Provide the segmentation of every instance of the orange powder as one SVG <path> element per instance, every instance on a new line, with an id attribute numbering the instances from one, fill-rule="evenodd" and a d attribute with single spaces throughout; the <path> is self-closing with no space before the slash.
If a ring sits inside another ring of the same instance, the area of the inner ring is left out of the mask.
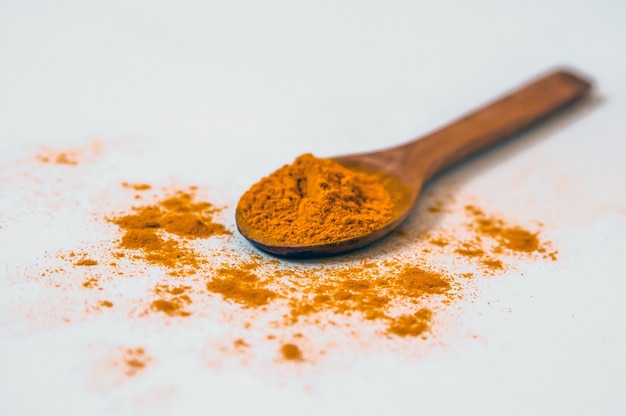
<path id="1" fill-rule="evenodd" d="M 435 316 L 463 295 L 464 281 L 482 274 L 496 276 L 511 266 L 512 258 L 554 257 L 549 244 L 541 240 L 540 233 L 510 224 L 502 218 L 487 214 L 474 205 L 462 208 L 466 228 L 464 233 L 446 232 L 436 229 L 423 236 L 400 230 L 390 238 L 391 251 L 368 260 L 367 251 L 322 262 L 284 262 L 229 247 L 226 239 L 219 249 L 194 244 L 196 240 L 231 234 L 229 230 L 214 219 L 219 210 L 213 204 L 196 200 L 195 190 L 177 192 L 151 203 L 134 207 L 130 211 L 109 217 L 107 221 L 119 227 L 120 235 L 113 248 L 103 253 L 71 253 L 62 258 L 75 266 L 99 266 L 97 272 L 116 276 L 121 273 L 117 268 L 145 264 L 161 267 L 163 275 L 147 286 L 148 295 L 142 310 L 156 314 L 166 320 L 192 317 L 193 307 L 201 309 L 203 303 L 228 302 L 233 306 L 233 315 L 242 317 L 241 331 L 266 330 L 261 342 L 275 343 L 283 359 L 289 361 L 303 361 L 302 348 L 285 340 L 307 338 L 307 360 L 314 360 L 314 333 L 323 333 L 325 328 L 338 328 L 347 333 L 368 327 L 381 339 L 393 341 L 403 337 L 428 338 L 434 333 Z M 444 253 L 452 263 L 461 265 L 458 270 L 432 264 L 422 250 Z M 259 340 L 248 343 L 237 333 L 229 343 L 227 349 L 245 353 L 258 344 Z M 394 242 L 417 246 L 414 255 L 393 254 Z M 125 300 L 110 298 L 108 292 L 100 292 L 113 301 L 100 301 L 100 307 L 122 310 Z M 97 277 L 89 277 L 81 285 L 87 289 L 100 289 Z M 136 358 L 142 354 L 132 353 L 130 368 L 142 368 L 147 361 Z M 442 203 L 432 210 L 426 209 L 426 215 L 443 215 L 449 211 Z M 123 185 L 134 190 L 151 189 L 148 184 Z M 127 278 L 141 278 L 141 272 L 133 275 L 132 268 Z M 471 271 L 463 269 L 464 265 L 472 266 Z"/>
<path id="2" fill-rule="evenodd" d="M 546 253 L 549 245 L 540 243 L 538 232 L 532 232 L 519 226 L 507 224 L 503 219 L 487 215 L 480 209 L 472 205 L 467 205 L 465 208 L 467 213 L 472 217 L 473 221 L 471 225 L 479 236 L 491 238 L 496 241 L 498 245 L 494 250 L 496 253 L 505 250 L 516 253 L 525 253 L 529 254 L 536 253 Z M 552 252 L 549 256 L 555 258 L 556 252 Z"/>
<path id="3" fill-rule="evenodd" d="M 152 187 L 150 184 L 140 183 L 133 183 L 123 182 L 122 185 L 123 187 L 131 189 L 138 191 L 143 191 L 152 189 Z"/>
<path id="4" fill-rule="evenodd" d="M 233 344 L 235 347 L 236 348 L 246 348 L 250 346 L 244 339 L 240 338 L 237 338 L 233 343 Z"/>
<path id="5" fill-rule="evenodd" d="M 144 348 L 139 347 L 137 348 L 129 348 L 122 350 L 122 355 L 121 359 L 124 369 L 125 374 L 130 377 L 135 376 L 144 370 L 151 359 L 147 356 Z"/>
<path id="6" fill-rule="evenodd" d="M 450 247 L 455 254 L 477 262 L 486 274 L 494 275 L 506 269 L 507 265 L 504 260 L 509 256 L 515 256 L 525 258 L 530 258 L 537 255 L 547 259 L 556 260 L 557 251 L 551 248 L 550 242 L 541 241 L 539 231 L 531 231 L 519 225 L 511 224 L 501 217 L 486 214 L 483 210 L 473 205 L 465 205 L 465 212 L 467 219 L 466 228 L 472 233 L 469 239 L 463 239 L 450 235 L 429 236 L 428 241 L 432 248 L 446 249 Z"/>
<path id="7" fill-rule="evenodd" d="M 38 156 L 39 160 L 44 163 L 53 163 L 63 165 L 69 165 L 74 166 L 78 164 L 78 161 L 74 157 L 67 154 L 67 153 L 62 152 L 52 157 L 48 156 Z"/>
<path id="8" fill-rule="evenodd" d="M 303 282 L 300 286 L 300 294 L 292 294 L 289 301 L 290 311 L 285 316 L 287 322 L 293 325 L 304 320 L 310 322 L 309 317 L 330 313 L 348 316 L 357 315 L 366 320 L 378 320 L 385 323 L 390 334 L 401 335 L 420 335 L 423 331 L 419 332 L 411 329 L 415 323 L 393 312 L 400 305 L 404 305 L 403 310 L 412 311 L 409 316 L 427 307 L 420 304 L 420 298 L 427 298 L 431 300 L 438 295 L 443 301 L 453 298 L 451 278 L 442 272 L 424 269 L 403 263 L 399 258 L 388 261 L 387 267 L 380 267 L 367 263 L 346 268 L 336 267 L 322 268 L 306 271 L 296 275 L 298 280 Z M 421 322 L 426 322 L 431 318 L 421 313 Z M 405 331 L 400 330 L 404 326 L 408 326 Z"/>
<path id="9" fill-rule="evenodd" d="M 42 148 L 35 158 L 43 163 L 49 163 L 59 165 L 77 166 L 80 162 L 92 160 L 97 156 L 100 156 L 102 152 L 102 143 L 97 140 L 94 140 L 83 146 L 62 151 L 59 151 L 48 148 Z"/>
<path id="10" fill-rule="evenodd" d="M 449 243 L 449 241 L 444 238 L 440 237 L 438 238 L 431 238 L 429 241 L 429 243 L 440 247 L 444 247 L 448 245 Z"/>
<path id="11" fill-rule="evenodd" d="M 285 360 L 296 361 L 300 361 L 304 358 L 302 352 L 298 346 L 294 344 L 288 343 L 281 346 L 281 351 L 282 355 Z"/>
<path id="12" fill-rule="evenodd" d="M 284 166 L 252 186 L 241 198 L 237 207 L 237 216 L 244 220 L 238 224 L 247 224 L 247 234 L 256 239 L 267 241 L 278 241 L 291 244 L 317 244 L 343 240 L 363 235 L 383 227 L 394 217 L 394 197 L 386 187 L 386 182 L 377 175 L 349 169 L 332 160 L 317 158 L 310 154 L 300 155 L 291 165 Z M 396 184 L 396 188 L 400 189 L 400 184 Z"/>
<path id="13" fill-rule="evenodd" d="M 98 264 L 98 262 L 94 260 L 90 259 L 83 259 L 75 263 L 74 264 L 74 265 L 79 266 L 93 266 Z"/>
<path id="14" fill-rule="evenodd" d="M 444 294 L 450 290 L 452 286 L 448 283 L 448 279 L 440 272 L 427 271 L 415 266 L 405 266 L 393 282 L 389 283 L 403 292 L 406 297 L 419 297 L 425 294 Z"/>
<path id="15" fill-rule="evenodd" d="M 192 274 L 204 263 L 203 258 L 187 245 L 186 240 L 203 239 L 218 235 L 227 235 L 231 233 L 222 225 L 213 221 L 213 215 L 220 210 L 207 202 L 195 202 L 193 193 L 179 191 L 172 196 L 162 200 L 153 205 L 135 207 L 131 214 L 121 215 L 108 219 L 113 223 L 119 226 L 124 232 L 118 245 L 119 249 L 130 249 L 139 251 L 141 258 L 151 264 L 162 266 L 168 269 L 170 275 L 181 276 Z"/>
<path id="16" fill-rule="evenodd" d="M 100 289 L 98 279 L 93 277 L 89 277 L 91 278 L 86 279 L 82 284 L 83 287 L 89 289 Z"/>
<path id="17" fill-rule="evenodd" d="M 207 290 L 213 293 L 221 295 L 225 299 L 235 302 L 247 307 L 257 307 L 266 305 L 272 300 L 278 297 L 278 294 L 266 288 L 268 282 L 258 277 L 253 271 L 260 266 L 260 263 L 254 262 L 239 263 L 234 267 L 223 267 L 217 270 L 215 275 L 206 285 Z"/>
<path id="18" fill-rule="evenodd" d="M 174 316 L 185 317 L 190 315 L 190 312 L 186 311 L 185 307 L 192 303 L 190 296 L 187 294 L 191 291 L 191 286 L 177 286 L 157 285 L 154 292 L 159 295 L 159 299 L 155 300 L 151 303 L 151 309 L 164 313 L 170 316 Z"/>
<path id="19" fill-rule="evenodd" d="M 458 293 L 459 283 L 455 276 L 445 271 L 405 262 L 401 257 L 392 257 L 381 264 L 367 261 L 345 266 L 288 267 L 277 261 L 264 261 L 262 256 L 237 257 L 235 261 L 217 265 L 206 263 L 205 258 L 189 246 L 184 245 L 185 240 L 229 233 L 223 226 L 212 221 L 213 205 L 205 202 L 194 202 L 192 193 L 179 192 L 155 204 L 134 208 L 134 213 L 116 217 L 110 220 L 125 230 L 118 248 L 141 251 L 144 261 L 165 267 L 170 275 L 182 277 L 200 272 L 206 280 L 205 287 L 208 292 L 248 309 L 264 310 L 267 306 L 287 307 L 282 325 L 290 326 L 314 324 L 333 315 L 384 323 L 388 335 L 421 337 L 429 331 L 433 314 L 431 303 L 445 304 L 451 302 Z M 537 235 L 517 226 L 510 226 L 501 219 L 488 216 L 476 207 L 467 207 L 468 227 L 473 233 L 471 240 L 460 240 L 452 235 L 430 237 L 425 242 L 444 251 L 450 249 L 458 256 L 477 259 L 481 265 L 492 272 L 504 269 L 503 257 L 508 253 L 528 254 L 541 251 L 543 246 Z M 190 316 L 186 308 L 192 302 L 189 294 L 193 289 L 189 286 L 174 286 L 160 285 L 154 290 L 160 297 L 152 302 L 151 309 L 172 316 Z M 473 275 L 465 272 L 457 276 L 463 280 Z M 433 215 L 443 212 L 443 208 L 438 206 Z M 487 239 L 494 241 L 495 245 L 486 244 Z"/>
<path id="20" fill-rule="evenodd" d="M 76 165 L 78 164 L 78 162 L 66 153 L 59 153 L 55 159 L 55 163 L 59 164 Z"/>
<path id="21" fill-rule="evenodd" d="M 423 334 L 430 329 L 430 322 L 432 315 L 432 311 L 426 308 L 422 308 L 413 314 L 405 315 L 401 315 L 392 320 L 388 328 L 389 333 L 403 337 L 407 336 L 411 336 L 415 337 Z"/>

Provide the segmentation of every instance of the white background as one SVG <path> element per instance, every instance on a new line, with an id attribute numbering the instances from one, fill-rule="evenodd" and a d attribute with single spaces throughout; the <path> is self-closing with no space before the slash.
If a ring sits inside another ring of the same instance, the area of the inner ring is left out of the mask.
<path id="1" fill-rule="evenodd" d="M 0 215 L 1 224 L 0 313 L 7 312 L 27 289 L 9 279 L 29 260 L 22 251 L 36 240 L 20 241 L 8 233 L 21 221 L 19 199 L 13 198 L 12 162 L 44 146 L 60 148 L 78 146 L 94 139 L 140 150 L 125 158 L 134 164 L 124 172 L 129 180 L 156 181 L 167 178 L 208 187 L 231 207 L 252 182 L 305 151 L 325 156 L 383 148 L 419 136 L 549 68 L 565 64 L 586 73 L 595 81 L 595 94 L 590 102 L 552 124 L 462 165 L 430 185 L 433 192 L 453 181 L 458 192 L 521 221 L 539 220 L 546 224 L 560 253 L 557 264 L 527 266 L 522 279 L 504 277 L 485 288 L 463 324 L 480 334 L 481 342 L 460 342 L 407 361 L 384 353 L 338 368 L 320 368 L 302 384 L 297 372 L 285 374 L 283 383 L 269 383 L 242 368 L 219 372 L 205 384 L 193 374 L 170 375 L 176 392 L 153 390 L 150 395 L 167 395 L 167 406 L 137 407 L 132 384 L 108 393 L 94 391 L 84 383 L 81 352 L 49 357 L 46 350 L 61 351 L 72 330 L 53 331 L 36 344 L 20 338 L 24 334 L 7 324 L 0 331 L 0 414 L 137 412 L 191 414 L 392 414 L 626 414 L 626 242 L 626 57 L 626 3 L 619 1 L 310 1 L 177 1 L 59 1 L 53 2 L 0 0 Z M 143 393 L 158 382 L 145 381 Z M 500 303 L 498 310 L 483 305 Z"/>

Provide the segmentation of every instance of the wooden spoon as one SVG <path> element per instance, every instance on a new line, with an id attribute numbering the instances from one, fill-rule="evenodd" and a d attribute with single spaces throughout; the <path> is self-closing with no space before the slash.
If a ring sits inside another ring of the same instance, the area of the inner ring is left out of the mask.
<path id="1" fill-rule="evenodd" d="M 260 249 L 280 256 L 291 257 L 315 257 L 338 254 L 359 248 L 374 242 L 387 234 L 399 225 L 408 215 L 417 198 L 424 183 L 437 173 L 453 164 L 478 151 L 503 140 L 543 120 L 547 117 L 586 96 L 591 88 L 591 82 L 567 70 L 556 70 L 531 82 L 495 101 L 425 136 L 402 145 L 384 150 L 336 157 L 332 159 L 347 167 L 370 172 L 380 172 L 396 178 L 404 186 L 406 195 L 401 198 L 394 210 L 395 217 L 382 227 L 370 233 L 348 239 L 313 245 L 296 245 L 273 241 L 263 241 L 250 235 L 257 235 L 237 211 L 236 218 L 237 226 L 243 236 Z"/>

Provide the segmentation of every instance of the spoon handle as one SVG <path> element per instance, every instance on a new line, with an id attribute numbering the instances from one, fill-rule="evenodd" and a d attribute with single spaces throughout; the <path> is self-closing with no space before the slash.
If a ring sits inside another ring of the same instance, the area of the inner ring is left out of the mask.
<path id="1" fill-rule="evenodd" d="M 435 174 L 469 155 L 506 138 L 534 124 L 583 97 L 589 92 L 592 83 L 566 70 L 557 70 L 537 79 L 501 98 L 413 142 L 406 145 L 407 156 L 414 167 L 421 166 L 421 180 L 427 180 Z"/>

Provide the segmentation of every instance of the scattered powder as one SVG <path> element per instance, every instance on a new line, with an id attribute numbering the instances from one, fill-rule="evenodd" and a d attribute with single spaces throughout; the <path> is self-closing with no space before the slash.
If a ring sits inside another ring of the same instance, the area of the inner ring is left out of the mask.
<path id="1" fill-rule="evenodd" d="M 52 163 L 62 165 L 69 165 L 74 166 L 78 164 L 78 162 L 73 156 L 66 153 L 61 152 L 52 157 L 48 156 L 43 156 L 41 155 L 37 157 L 41 162 L 46 163 Z"/>
<path id="2" fill-rule="evenodd" d="M 78 164 L 77 160 L 73 159 L 72 156 L 69 155 L 65 153 L 61 153 L 57 155 L 55 159 L 55 163 L 59 164 L 76 165 Z"/>
<path id="3" fill-rule="evenodd" d="M 123 182 L 122 185 L 123 187 L 135 190 L 136 191 L 144 191 L 152 189 L 152 187 L 150 184 L 140 183 L 133 183 Z"/>
<path id="4" fill-rule="evenodd" d="M 98 262 L 94 260 L 90 259 L 83 259 L 75 263 L 74 264 L 74 265 L 79 266 L 93 266 L 98 265 Z"/>
<path id="5" fill-rule="evenodd" d="M 488 268 L 488 269 L 493 271 L 497 270 L 501 270 L 504 269 L 504 264 L 502 260 L 490 258 L 482 258 L 481 260 L 481 264 Z"/>
<path id="6" fill-rule="evenodd" d="M 262 264 L 258 261 L 248 261 L 231 266 L 223 267 L 216 270 L 215 275 L 206 285 L 207 290 L 220 295 L 225 299 L 238 303 L 246 307 L 257 307 L 266 305 L 272 300 L 280 295 L 266 288 L 268 281 L 261 279 L 253 272 Z"/>
<path id="7" fill-rule="evenodd" d="M 432 244 L 440 247 L 444 247 L 448 245 L 449 243 L 449 241 L 442 237 L 438 237 L 440 238 L 432 238 L 429 240 L 430 244 Z"/>
<path id="8" fill-rule="evenodd" d="M 233 343 L 236 348 L 245 348 L 250 346 L 244 339 L 240 338 L 237 338 Z"/>
<path id="9" fill-rule="evenodd" d="M 138 251 L 141 258 L 150 264 L 165 267 L 171 276 L 183 276 L 195 273 L 205 261 L 187 244 L 188 240 L 209 238 L 218 235 L 227 235 L 232 234 L 223 225 L 213 221 L 213 215 L 220 210 L 207 202 L 194 202 L 194 193 L 179 191 L 172 196 L 162 200 L 153 205 L 147 205 L 134 208 L 132 213 L 112 217 L 108 220 L 121 228 L 124 232 L 118 244 L 120 250 L 129 249 Z"/>
<path id="10" fill-rule="evenodd" d="M 98 279 L 94 277 L 89 277 L 91 278 L 86 279 L 82 284 L 83 287 L 89 289 L 100 289 L 99 283 Z"/>
<path id="11" fill-rule="evenodd" d="M 156 311 L 162 312 L 170 316 L 186 317 L 190 315 L 190 312 L 186 311 L 185 307 L 192 303 L 189 294 L 191 287 L 189 286 L 177 286 L 157 285 L 155 292 L 160 298 L 151 302 L 151 308 Z"/>
<path id="12" fill-rule="evenodd" d="M 503 218 L 493 215 L 489 215 L 475 205 L 466 205 L 464 208 L 467 219 L 465 226 L 470 233 L 468 238 L 458 237 L 453 234 L 443 234 L 435 236 L 429 236 L 428 241 L 432 248 L 447 249 L 452 249 L 454 254 L 476 262 L 482 269 L 483 274 L 490 275 L 495 275 L 507 269 L 506 257 L 523 257 L 528 258 L 539 257 L 555 261 L 557 257 L 557 251 L 552 248 L 550 243 L 540 239 L 540 231 L 531 231 L 519 225 L 509 223 Z"/>
<path id="13" fill-rule="evenodd" d="M 124 372 L 127 376 L 132 377 L 137 375 L 145 369 L 147 365 L 151 360 L 146 354 L 144 348 L 139 347 L 137 348 L 128 348 L 122 350 L 122 355 L 121 360 L 124 368 Z"/>
<path id="14" fill-rule="evenodd" d="M 96 140 L 94 140 L 87 144 L 87 145 L 63 151 L 59 151 L 48 148 L 42 148 L 36 157 L 37 161 L 47 164 L 63 165 L 72 166 L 77 166 L 80 162 L 93 160 L 96 157 L 101 155 L 102 151 L 102 143 Z"/>
<path id="15" fill-rule="evenodd" d="M 445 322 L 435 318 L 457 300 L 463 299 L 465 285 L 480 276 L 496 276 L 514 268 L 516 259 L 556 259 L 557 252 L 542 238 L 539 230 L 531 230 L 484 211 L 475 204 L 461 207 L 465 220 L 461 230 L 446 231 L 440 226 L 423 236 L 400 229 L 386 240 L 390 248 L 387 253 L 372 248 L 373 258 L 367 258 L 369 251 L 323 261 L 307 262 L 279 261 L 252 251 L 234 248 L 230 241 L 231 231 L 218 221 L 222 209 L 210 203 L 197 200 L 197 187 L 177 190 L 147 203 L 110 215 L 106 219 L 118 235 L 84 252 L 72 252 L 59 256 L 78 269 L 98 265 L 98 276 L 81 277 L 82 289 L 97 289 L 109 299 L 96 301 L 103 308 L 115 308 L 115 312 L 129 309 L 129 316 L 139 318 L 147 312 L 168 322 L 174 319 L 203 317 L 204 306 L 228 304 L 229 315 L 209 316 L 215 320 L 228 322 L 234 329 L 227 346 L 247 355 L 262 343 L 271 343 L 285 361 L 303 361 L 302 345 L 306 345 L 307 362 L 314 362 L 316 358 L 333 350 L 332 346 L 316 344 L 316 335 L 323 335 L 328 328 L 342 332 L 347 339 L 361 330 L 386 343 L 408 338 L 420 340 L 436 336 L 436 327 Z M 127 298 L 109 289 L 105 291 L 99 285 L 100 274 L 121 287 L 126 281 L 145 282 L 143 295 Z M 150 361 L 142 348 L 126 349 L 123 354 L 126 373 L 133 376 L 144 369 Z M 423 215 L 444 216 L 452 209 L 441 202 L 426 208 Z M 442 254 L 459 267 L 455 268 L 431 262 L 423 252 Z M 123 182 L 122 187 L 136 191 L 155 189 L 149 184 Z M 42 275 L 61 278 L 68 273 L 62 268 L 47 269 Z M 413 254 L 396 253 L 395 245 L 414 247 Z M 221 237 L 218 249 L 202 241 Z M 285 340 L 296 339 L 300 346 Z"/>
<path id="16" fill-rule="evenodd" d="M 467 205 L 465 208 L 467 213 L 471 216 L 473 220 L 471 224 L 477 234 L 477 238 L 483 237 L 487 237 L 496 241 L 498 245 L 494 249 L 494 253 L 500 253 L 507 250 L 516 253 L 541 253 L 547 258 L 555 260 L 557 252 L 550 249 L 549 244 L 540 241 L 538 232 L 532 232 L 519 226 L 507 224 L 503 219 L 487 215 L 479 208 L 473 205 Z"/>
<path id="17" fill-rule="evenodd" d="M 273 331 L 263 337 L 268 342 L 281 342 L 289 328 L 323 328 L 327 326 L 351 328 L 355 325 L 375 325 L 377 336 L 388 338 L 427 338 L 431 335 L 436 313 L 462 297 L 463 282 L 476 277 L 477 271 L 457 272 L 429 265 L 427 260 L 403 255 L 386 255 L 380 260 L 366 258 L 344 262 L 323 261 L 308 265 L 295 262 L 284 262 L 253 253 L 242 253 L 225 247 L 208 251 L 198 249 L 192 241 L 230 235 L 229 231 L 213 217 L 220 210 L 211 203 L 196 201 L 195 189 L 189 188 L 154 202 L 132 208 L 131 212 L 110 216 L 108 221 L 118 226 L 122 234 L 109 256 L 129 263 L 143 262 L 163 268 L 166 276 L 152 290 L 156 298 L 150 301 L 146 310 L 174 318 L 190 318 L 192 299 L 220 299 L 240 308 L 241 314 L 254 322 L 276 313 L 283 319 L 274 321 L 265 329 Z M 508 261 L 517 257 L 530 258 L 536 255 L 555 260 L 555 255 L 549 244 L 540 239 L 540 234 L 486 213 L 474 205 L 464 207 L 466 233 L 457 234 L 440 230 L 426 236 L 411 236 L 401 230 L 392 237 L 400 241 L 414 241 L 426 250 L 437 250 L 447 255 L 472 262 L 481 270 L 480 275 L 494 276 L 511 267 Z M 107 259 L 95 260 L 97 253 L 70 253 L 65 257 L 76 266 L 106 264 L 115 270 L 119 263 Z M 295 344 L 282 342 L 280 349 L 284 360 L 302 361 L 302 350 Z M 236 338 L 232 343 L 237 350 L 249 350 L 251 345 L 242 338 Z M 443 215 L 446 211 L 442 203 L 428 210 L 429 215 Z M 84 288 L 99 288 L 97 279 L 92 277 L 83 282 Z M 247 320 L 241 328 L 245 331 L 259 330 Z M 114 302 L 100 301 L 102 307 L 112 307 Z M 306 337 L 298 331 L 298 338 Z M 126 183 L 124 187 L 136 188 Z"/>
<path id="18" fill-rule="evenodd" d="M 288 343 L 281 346 L 281 352 L 284 359 L 292 361 L 301 361 L 303 358 L 302 352 L 299 347 L 294 344 Z"/>
<path id="19" fill-rule="evenodd" d="M 430 303 L 434 296 L 439 296 L 441 301 L 453 299 L 451 278 L 442 272 L 426 270 L 416 266 L 408 265 L 399 259 L 393 259 L 383 268 L 366 262 L 362 264 L 348 267 L 326 267 L 304 271 L 296 275 L 299 282 L 299 291 L 289 296 L 290 311 L 285 317 L 288 323 L 295 324 L 299 322 L 316 322 L 315 315 L 319 316 L 330 313 L 347 316 L 359 316 L 367 321 L 378 320 L 386 325 L 388 333 L 399 334 L 398 327 L 412 324 L 403 318 L 403 313 L 397 314 L 392 311 L 400 309 L 407 311 L 423 309 L 419 298 L 428 297 Z M 406 335 L 416 332 L 407 330 Z"/>
<path id="20" fill-rule="evenodd" d="M 394 319 L 388 328 L 388 332 L 403 337 L 408 336 L 412 336 L 414 337 L 419 336 L 426 332 L 430 329 L 430 322 L 432 315 L 432 311 L 423 307 L 413 314 L 405 315 L 401 315 Z"/>

